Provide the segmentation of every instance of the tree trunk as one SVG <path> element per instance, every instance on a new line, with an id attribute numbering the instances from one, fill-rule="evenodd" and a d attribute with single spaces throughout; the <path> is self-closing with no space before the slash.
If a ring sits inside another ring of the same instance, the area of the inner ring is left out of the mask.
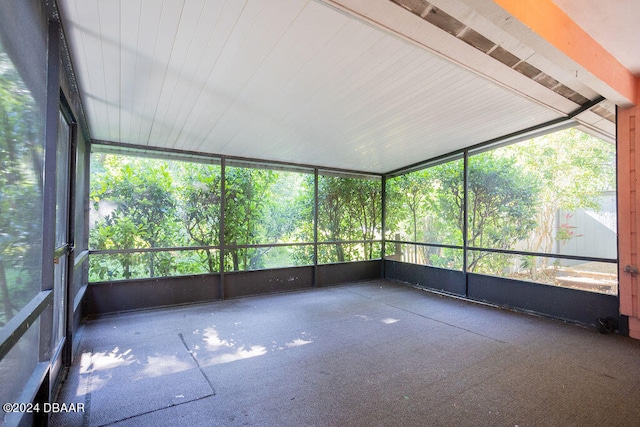
<path id="1" fill-rule="evenodd" d="M 233 271 L 239 271 L 239 259 L 238 255 L 237 250 L 233 250 L 231 253 L 232 255 L 233 267 Z"/>
<path id="2" fill-rule="evenodd" d="M 214 267 L 214 260 L 212 255 L 210 249 L 206 249 L 207 258 L 207 262 L 208 268 L 211 273 L 215 272 Z"/>
<path id="3" fill-rule="evenodd" d="M 155 275 L 155 254 L 154 252 L 150 252 L 149 265 L 149 269 L 150 277 L 154 277 Z"/>
<path id="4" fill-rule="evenodd" d="M 4 325 L 13 315 L 13 311 L 10 299 L 6 277 L 4 263 L 4 261 L 0 260 L 0 294 L 2 298 L 4 314 L 5 321 L 0 324 L 0 326 Z"/>
<path id="5" fill-rule="evenodd" d="M 339 262 L 344 262 L 345 260 L 344 249 L 342 243 L 337 243 L 336 246 L 336 250 L 338 261 Z"/>

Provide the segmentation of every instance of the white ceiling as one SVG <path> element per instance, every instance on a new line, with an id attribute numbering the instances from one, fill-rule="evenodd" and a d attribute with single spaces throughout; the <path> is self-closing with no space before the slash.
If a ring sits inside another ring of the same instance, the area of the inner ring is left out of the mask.
<path id="1" fill-rule="evenodd" d="M 558 118 L 578 106 L 550 91 L 539 96 L 540 86 L 527 80 L 516 90 L 490 76 L 481 76 L 462 64 L 452 62 L 439 53 L 315 0 L 168 0 L 151 2 L 140 0 L 58 0 L 63 27 L 67 37 L 92 137 L 97 140 L 382 173 Z M 385 2 L 402 19 L 418 18 L 391 2 Z M 499 63 L 495 73 L 508 73 L 515 81 L 524 77 Z M 426 34 L 433 29 L 451 38 L 440 29 L 424 27 Z M 537 86 L 531 92 L 526 85 Z M 431 25 L 423 21 L 415 25 Z"/>

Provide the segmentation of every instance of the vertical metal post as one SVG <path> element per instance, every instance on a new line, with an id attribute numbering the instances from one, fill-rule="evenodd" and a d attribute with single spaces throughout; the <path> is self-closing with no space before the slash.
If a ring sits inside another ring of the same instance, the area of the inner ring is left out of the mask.
<path id="1" fill-rule="evenodd" d="M 48 33 L 46 98 L 44 146 L 43 203 L 42 224 L 43 228 L 42 245 L 42 266 L 41 287 L 42 291 L 54 289 L 54 269 L 56 206 L 56 153 L 60 95 L 60 70 L 59 66 L 60 28 L 59 22 L 50 20 L 48 24 Z M 53 320 L 53 304 L 42 313 L 40 324 L 40 361 L 48 361 L 51 357 L 51 347 Z"/>
<path id="2" fill-rule="evenodd" d="M 78 132 L 77 125 L 70 109 L 67 104 L 69 118 L 69 151 L 68 153 L 69 159 L 68 163 L 69 167 L 68 174 L 69 178 L 68 199 L 68 212 L 67 243 L 70 249 L 67 254 L 67 281 L 65 301 L 66 307 L 66 319 L 65 332 L 66 340 L 62 360 L 63 366 L 71 366 L 73 355 L 73 340 L 74 298 L 73 291 L 75 287 L 75 257 L 78 252 L 76 250 L 76 222 L 75 218 L 77 190 L 77 158 Z"/>
<path id="3" fill-rule="evenodd" d="M 387 178 L 386 175 L 383 175 L 381 181 L 381 230 L 382 234 L 381 251 L 381 279 L 386 277 L 385 265 L 386 245 L 386 183 Z"/>
<path id="4" fill-rule="evenodd" d="M 59 22 L 49 21 L 48 40 L 47 94 L 45 120 L 45 136 L 43 200 L 43 235 L 42 274 L 42 290 L 53 290 L 54 274 L 54 266 L 53 262 L 55 249 L 56 193 L 56 155 L 60 94 L 59 79 L 60 74 L 59 67 Z"/>
<path id="5" fill-rule="evenodd" d="M 85 144 L 84 151 L 84 193 L 83 195 L 84 217 L 82 235 L 82 250 L 89 250 L 89 245 L 90 213 L 89 197 L 90 195 L 91 159 L 92 142 L 87 138 L 83 140 Z M 82 285 L 88 285 L 88 271 L 89 257 L 87 257 L 83 263 Z"/>
<path id="6" fill-rule="evenodd" d="M 469 154 L 468 150 L 464 150 L 463 157 L 463 231 L 463 272 L 465 280 L 465 297 L 468 297 L 469 292 L 468 277 L 467 266 L 468 268 L 468 251 L 467 247 L 468 243 L 468 172 L 468 158 Z"/>
<path id="7" fill-rule="evenodd" d="M 220 261 L 220 272 L 219 295 L 221 300 L 224 300 L 224 284 L 225 265 L 224 261 L 225 251 L 225 208 L 226 204 L 225 201 L 226 197 L 225 193 L 226 189 L 226 161 L 225 157 L 221 157 L 221 165 L 220 206 L 220 216 L 219 221 L 220 227 L 219 231 Z"/>
<path id="8" fill-rule="evenodd" d="M 615 126 L 616 130 L 615 147 L 615 166 L 616 176 L 615 185 L 616 219 L 616 251 L 618 263 L 617 280 L 618 285 L 616 290 L 618 298 L 619 306 L 620 308 L 621 295 L 620 291 L 621 269 L 620 255 L 621 253 L 621 243 L 620 239 L 621 233 L 620 206 L 620 176 L 621 172 L 620 167 L 620 150 L 619 152 L 620 139 L 618 130 L 619 128 L 619 113 L 620 109 L 618 105 L 615 105 Z"/>
<path id="9" fill-rule="evenodd" d="M 318 168 L 314 168 L 314 192 L 313 221 L 314 225 L 313 230 L 313 287 L 318 287 L 318 217 L 319 195 L 319 173 Z"/>

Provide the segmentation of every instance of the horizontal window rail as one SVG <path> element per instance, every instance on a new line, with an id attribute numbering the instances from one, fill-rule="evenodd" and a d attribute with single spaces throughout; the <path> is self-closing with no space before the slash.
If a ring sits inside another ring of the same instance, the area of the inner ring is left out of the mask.
<path id="1" fill-rule="evenodd" d="M 196 246 L 174 247 L 139 248 L 129 249 L 114 249 L 102 250 L 92 249 L 88 251 L 90 255 L 126 254 L 139 253 L 162 252 L 190 251 L 205 250 L 221 250 L 223 247 L 219 245 L 215 246 Z M 315 244 L 311 242 L 292 242 L 290 243 L 277 243 L 255 244 L 227 245 L 224 246 L 225 250 L 243 249 L 252 248 L 280 247 L 299 246 L 309 246 Z"/>
<path id="2" fill-rule="evenodd" d="M 120 254 L 149 253 L 154 252 L 168 252 L 183 251 L 206 250 L 217 249 L 218 250 L 222 248 L 219 246 L 189 246 L 185 247 L 166 247 L 144 248 L 122 249 L 89 249 L 89 255 L 97 255 Z"/>
<path id="3" fill-rule="evenodd" d="M 487 248 L 467 247 L 467 250 L 472 251 L 497 253 L 513 255 L 532 256 L 573 260 L 592 262 L 616 263 L 619 261 L 614 258 L 607 258 L 572 255 L 548 253 L 544 253 L 524 251 L 515 250 L 497 249 Z"/>
<path id="4" fill-rule="evenodd" d="M 6 355 L 53 300 L 53 291 L 49 290 L 40 292 L 11 319 L 0 330 L 0 360 L 2 360 Z"/>
<path id="5" fill-rule="evenodd" d="M 619 261 L 615 258 L 608 258 L 561 254 L 553 253 L 546 253 L 516 250 L 490 248 L 472 247 L 468 246 L 466 250 L 470 251 L 489 252 L 513 255 L 532 256 L 573 260 L 592 262 L 615 263 Z M 385 240 L 385 243 L 390 244 L 398 244 L 413 245 L 429 247 L 434 247 L 465 250 L 465 247 L 461 245 L 455 245 L 421 242 L 416 242 L 400 240 Z"/>
<path id="6" fill-rule="evenodd" d="M 302 246 L 310 246 L 315 243 L 309 242 L 293 242 L 291 243 L 280 243 L 258 244 L 252 244 L 230 245 L 225 245 L 224 248 L 226 250 L 240 249 L 259 248 L 279 247 Z"/>
<path id="7" fill-rule="evenodd" d="M 461 245 L 442 244 L 438 243 L 415 242 L 398 240 L 385 240 L 385 243 L 398 244 L 415 245 L 419 246 L 434 247 L 454 249 L 463 249 L 465 248 Z"/>
<path id="8" fill-rule="evenodd" d="M 300 248 L 342 246 L 347 247 L 355 245 L 382 245 L 382 239 L 369 240 L 362 239 L 358 240 L 342 240 L 319 242 L 289 242 L 250 244 L 211 245 L 195 246 L 164 247 L 146 248 L 118 249 L 91 249 L 87 251 L 88 257 L 130 256 L 168 253 L 172 252 L 177 256 L 184 253 L 207 251 L 215 251 L 220 253 L 216 257 L 224 256 L 228 263 L 232 262 L 232 256 L 234 252 L 239 251 L 287 248 Z M 381 259 L 382 255 L 371 255 L 366 250 L 352 260 L 354 253 L 350 253 L 344 261 L 335 261 L 336 254 L 329 254 L 325 253 L 314 262 L 313 253 L 309 252 L 301 257 L 287 258 L 286 254 L 272 259 L 264 259 L 267 265 L 255 266 L 246 266 L 239 268 L 234 264 L 234 268 L 225 268 L 222 273 L 248 270 L 307 266 L 322 265 L 334 262 L 353 262 L 368 259 Z M 126 274 L 123 266 L 115 266 L 107 267 L 107 272 L 98 273 L 100 279 L 90 278 L 90 282 L 109 280 L 123 280 L 144 278 L 153 273 L 145 272 L 146 266 L 144 261 L 139 260 L 134 264 L 127 265 Z M 171 275 L 196 274 L 210 272 L 205 265 L 201 271 L 182 272 L 179 265 Z M 149 277 L 162 277 L 166 272 L 159 275 Z M 125 273 L 127 277 L 119 277 Z M 217 268 L 216 273 L 221 273 Z M 376 254 L 380 252 L 378 247 Z M 265 254 L 257 254 L 261 257 Z"/>
<path id="9" fill-rule="evenodd" d="M 377 239 L 375 240 L 356 240 L 334 241 L 318 241 L 317 245 L 323 245 L 342 244 L 352 244 L 373 243 L 382 243 L 382 239 Z"/>
<path id="10" fill-rule="evenodd" d="M 226 245 L 223 247 L 219 245 L 215 246 L 196 246 L 174 247 L 141 248 L 127 249 L 90 249 L 88 252 L 89 255 L 127 254 L 139 253 L 160 252 L 188 251 L 201 250 L 220 250 L 224 248 L 226 250 L 254 248 L 280 247 L 299 246 L 310 246 L 316 244 L 312 242 L 291 242 L 287 243 L 276 243 L 254 244 Z M 335 241 L 323 241 L 316 243 L 319 245 L 344 244 L 380 243 L 383 241 L 380 238 L 375 240 L 357 240 Z"/>
<path id="11" fill-rule="evenodd" d="M 84 250 L 75 256 L 74 263 L 74 268 L 76 268 L 86 260 L 87 260 L 89 255 L 89 251 L 88 250 Z"/>

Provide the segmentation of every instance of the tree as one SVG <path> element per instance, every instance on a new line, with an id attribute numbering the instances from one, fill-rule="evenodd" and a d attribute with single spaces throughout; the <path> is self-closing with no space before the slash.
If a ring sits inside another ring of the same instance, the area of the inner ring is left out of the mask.
<path id="1" fill-rule="evenodd" d="M 423 242 L 426 238 L 427 231 L 430 225 L 428 215 L 433 197 L 433 181 L 428 168 L 404 174 L 387 181 L 387 229 L 393 230 L 399 236 L 407 236 L 401 240 L 410 240 L 414 242 Z M 413 257 L 417 263 L 418 245 L 414 245 Z M 422 260 L 429 262 L 428 247 L 421 247 L 427 250 Z"/>
<path id="2" fill-rule="evenodd" d="M 514 159 L 500 156 L 496 151 L 489 151 L 470 157 L 468 179 L 468 238 L 467 243 L 468 247 L 502 249 L 512 249 L 516 243 L 526 238 L 536 226 L 535 218 L 536 208 L 540 187 L 534 176 L 519 168 Z M 468 270 L 473 272 L 478 269 L 489 272 L 499 272 L 503 267 L 500 256 L 488 257 L 488 252 L 476 251 L 468 251 Z"/>
<path id="3" fill-rule="evenodd" d="M 575 233 L 570 233 L 571 227 L 568 221 L 556 225 L 555 217 L 561 211 L 568 211 L 564 218 L 569 219 L 578 208 L 600 210 L 600 197 L 604 191 L 615 189 L 615 146 L 579 131 L 575 127 L 540 137 L 504 148 L 505 154 L 516 160 L 522 169 L 534 177 L 540 186 L 539 202 L 536 214 L 536 227 L 527 242 L 529 251 L 535 252 L 554 253 L 554 243 L 568 241 Z"/>
<path id="4" fill-rule="evenodd" d="M 335 259 L 339 262 L 349 261 L 357 256 L 345 247 L 345 242 L 361 240 L 373 240 L 380 235 L 381 213 L 381 186 L 379 181 L 375 180 L 334 176 L 320 176 L 318 186 L 318 240 L 335 242 L 332 246 L 335 250 Z M 364 246 L 364 253 L 360 255 L 368 259 L 373 258 L 373 242 L 366 242 Z M 327 245 L 322 245 L 319 249 L 325 259 L 333 259 L 326 250 Z"/>
<path id="5" fill-rule="evenodd" d="M 295 241 L 304 242 L 312 242 L 314 234 L 315 186 L 315 177 L 311 173 L 302 178 L 300 185 L 300 190 L 292 201 L 292 205 L 290 209 L 293 215 L 293 220 L 296 224 L 291 235 Z M 297 246 L 293 248 L 292 253 L 293 262 L 297 265 L 305 265 L 312 264 L 314 253 L 313 246 L 310 245 L 306 246 Z"/>
<path id="6" fill-rule="evenodd" d="M 91 247 L 95 249 L 121 249 L 127 251 L 119 254 L 91 255 L 91 276 L 100 280 L 118 278 L 147 277 L 152 274 L 215 272 L 220 268 L 220 250 L 212 247 L 220 245 L 221 203 L 221 167 L 193 162 L 170 161 L 103 155 L 95 156 L 92 165 L 92 196 L 94 203 L 93 213 L 101 215 L 90 232 Z M 312 192 L 307 192 L 302 184 L 304 175 L 294 172 L 229 166 L 225 174 L 225 234 L 227 271 L 268 267 L 270 263 L 291 264 L 290 247 L 241 247 L 237 246 L 306 241 L 312 240 L 305 226 L 311 222 L 312 214 L 306 217 L 295 209 L 298 197 L 313 201 Z M 178 247 L 188 248 L 199 245 L 196 256 L 189 250 L 137 253 L 131 249 Z"/>
<path id="7" fill-rule="evenodd" d="M 91 185 L 91 198 L 94 202 L 94 209 L 99 212 L 101 208 L 106 208 L 110 211 L 98 221 L 89 235 L 93 249 L 119 249 L 160 248 L 174 245 L 178 221 L 176 209 L 176 201 L 172 191 L 172 176 L 165 161 L 108 155 L 101 155 L 105 173 L 94 175 Z M 145 255 L 148 274 L 151 278 L 157 275 L 167 275 L 174 267 L 169 253 L 157 253 L 152 251 Z M 123 278 L 131 278 L 138 256 L 131 254 L 123 254 L 116 257 L 123 268 Z M 112 273 L 102 268 L 101 278 Z"/>
<path id="8" fill-rule="evenodd" d="M 266 223 L 267 207 L 271 197 L 270 189 L 276 178 L 275 172 L 270 170 L 236 167 L 228 167 L 225 171 L 225 221 L 224 236 L 226 244 L 232 246 L 227 249 L 231 256 L 232 263 L 231 267 L 235 271 L 242 269 L 255 269 L 261 267 L 262 257 L 270 248 L 235 248 L 234 245 L 245 245 L 258 244 L 266 233 Z"/>
<path id="9" fill-rule="evenodd" d="M 275 180 L 271 187 L 269 200 L 266 206 L 266 214 L 264 219 L 266 232 L 263 243 L 313 243 L 313 209 L 314 195 L 313 184 L 310 188 L 307 184 L 307 178 L 313 178 L 312 174 L 294 171 L 277 171 Z M 313 263 L 312 244 L 303 246 L 287 246 L 271 247 L 265 258 L 265 267 L 277 267 L 295 265 L 309 265 Z"/>
<path id="10" fill-rule="evenodd" d="M 460 208 L 463 202 L 462 159 L 456 159 L 391 179 L 388 187 L 387 224 L 389 229 L 396 230 L 396 233 L 407 236 L 406 240 L 423 243 L 462 245 L 462 212 Z M 460 268 L 462 259 L 460 250 L 441 247 L 414 245 L 414 258 L 416 262 L 441 267 Z"/>
<path id="11" fill-rule="evenodd" d="M 195 163 L 185 163 L 182 169 L 180 189 L 180 210 L 182 214 L 183 223 L 190 240 L 200 246 L 214 246 L 219 245 L 221 188 L 221 174 L 220 167 Z M 215 272 L 219 270 L 219 252 L 206 248 L 204 252 L 204 261 L 208 272 Z"/>
<path id="12" fill-rule="evenodd" d="M 387 209 L 387 227 L 393 229 L 404 228 L 407 236 L 415 242 L 422 241 L 418 234 L 425 231 L 420 225 L 419 221 L 419 217 L 429 210 L 430 198 L 433 198 L 433 180 L 428 169 L 421 170 L 404 174 L 387 181 L 388 185 L 387 197 L 389 201 Z"/>

